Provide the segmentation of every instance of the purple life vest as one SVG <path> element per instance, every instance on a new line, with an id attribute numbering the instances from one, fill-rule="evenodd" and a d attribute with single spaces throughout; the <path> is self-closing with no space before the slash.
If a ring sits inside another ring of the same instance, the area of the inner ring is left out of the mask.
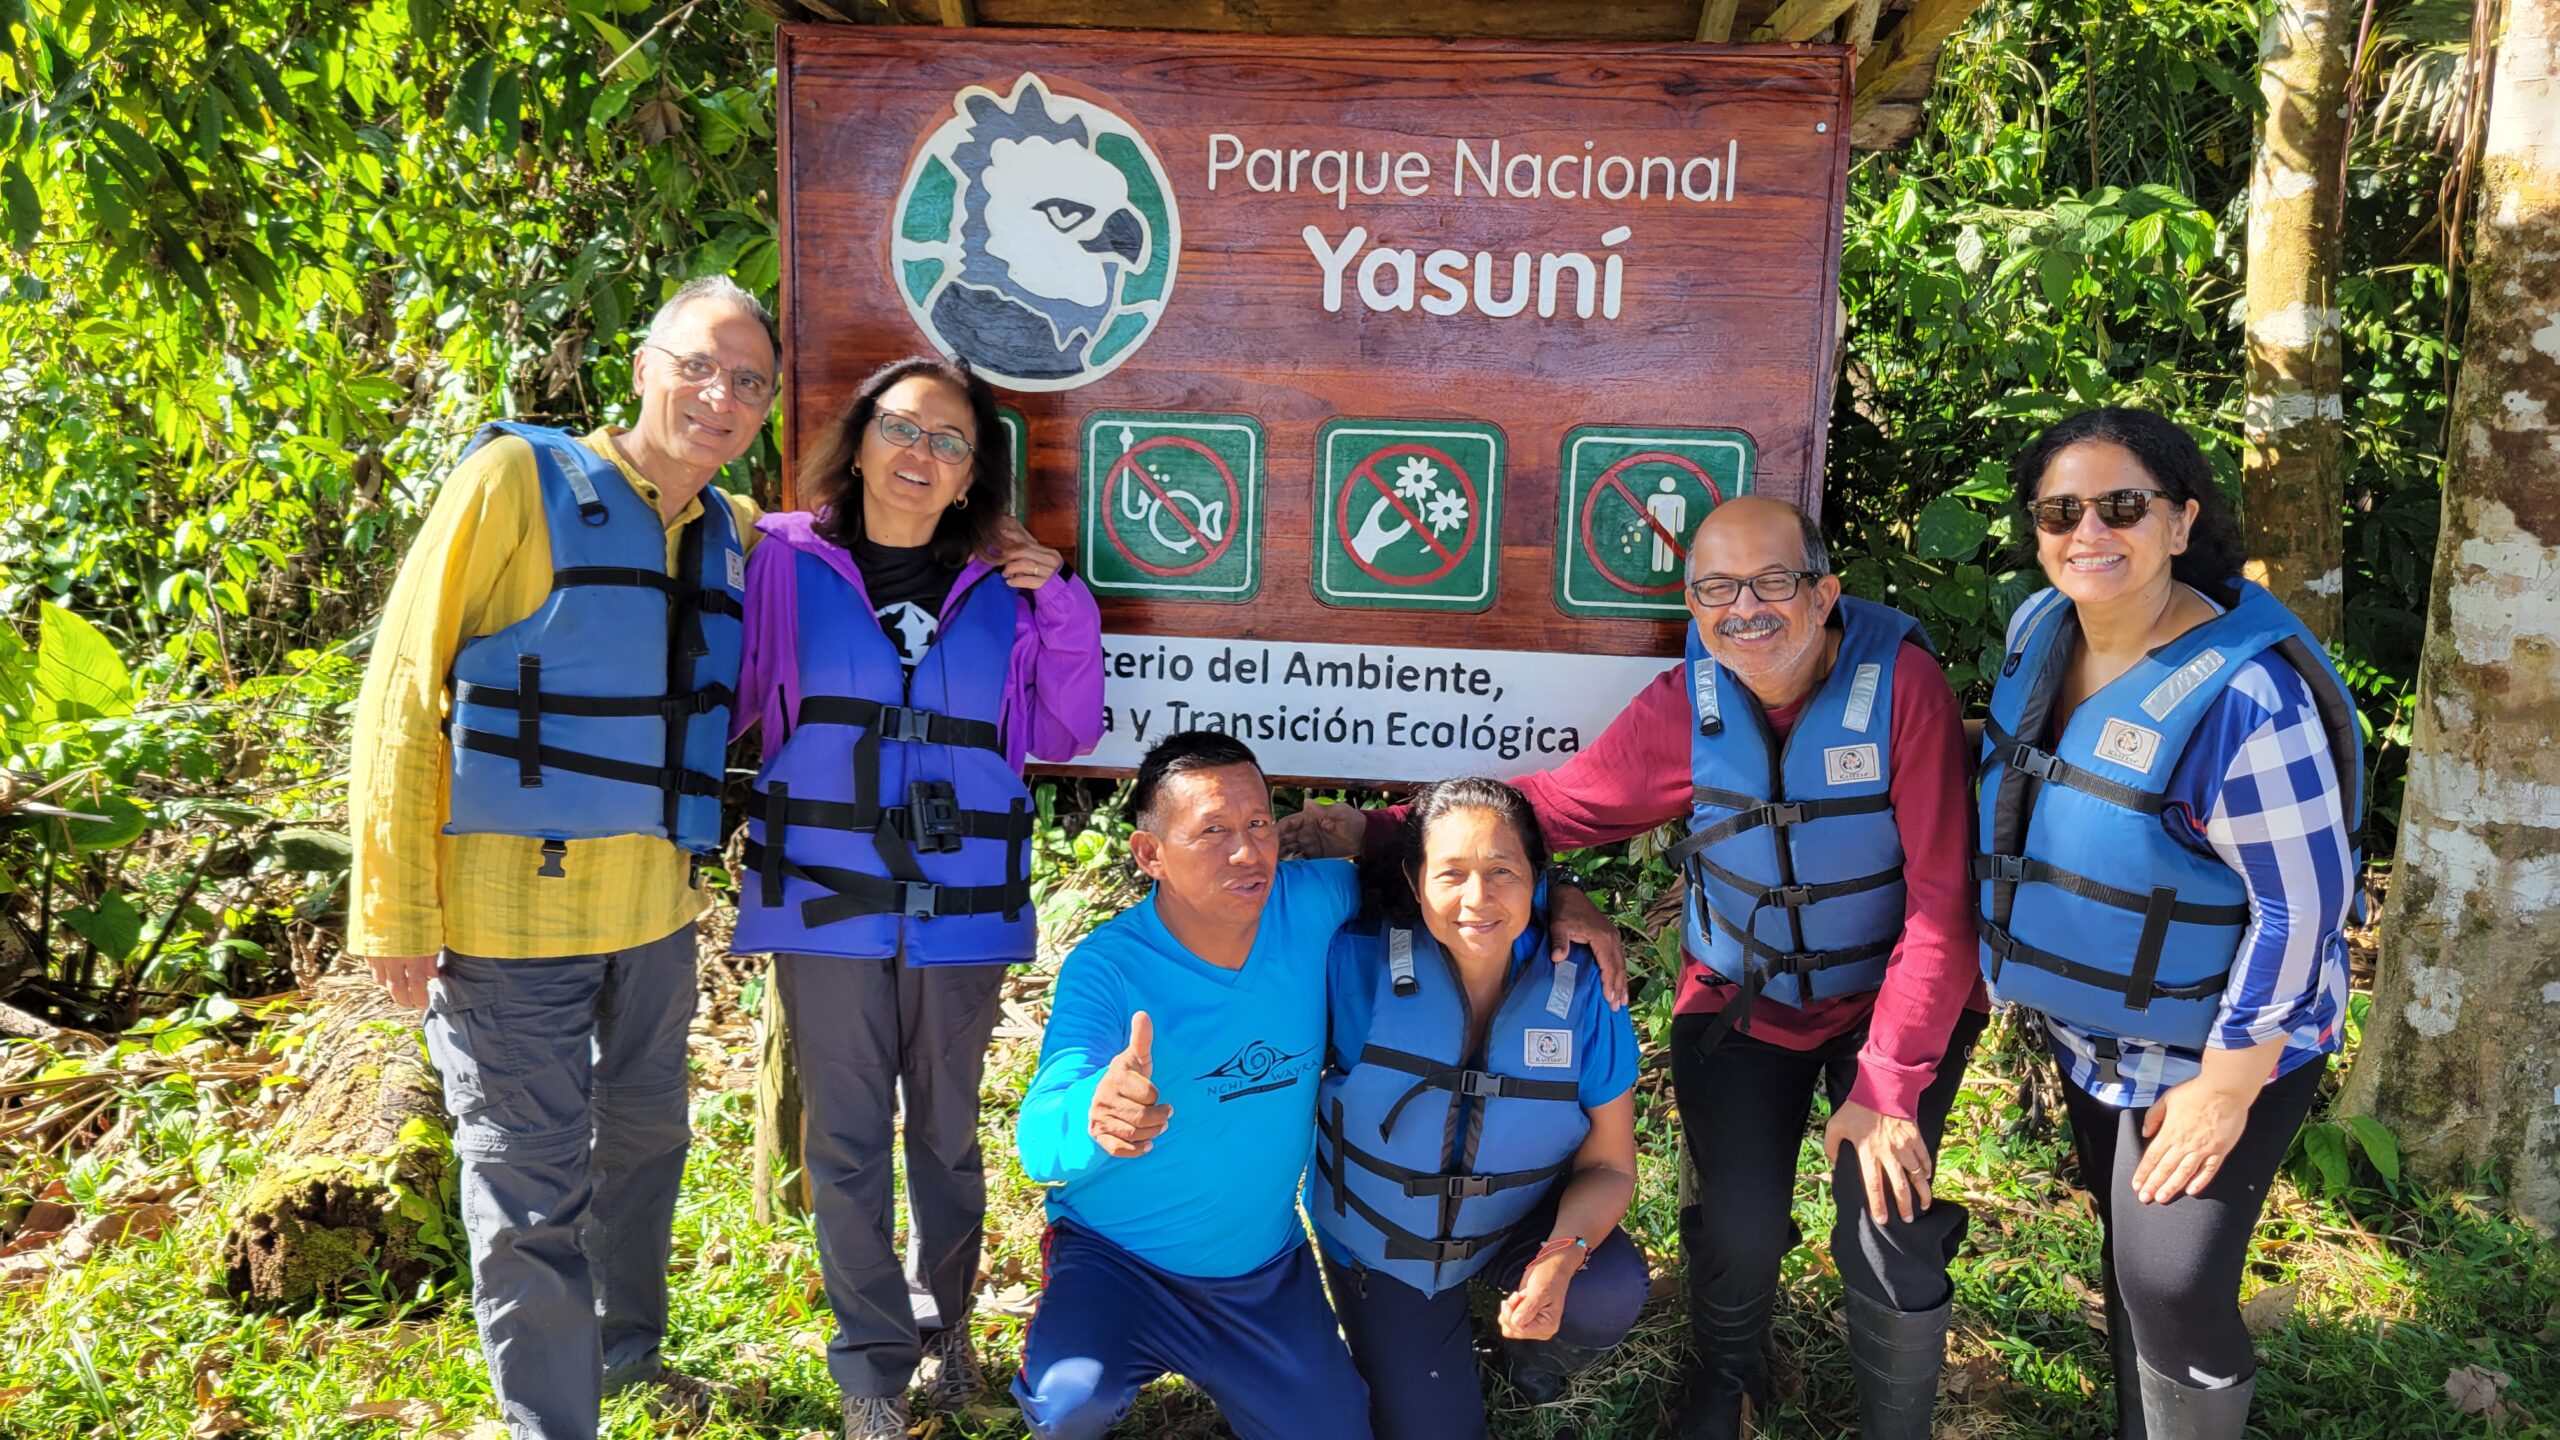
<path id="1" fill-rule="evenodd" d="M 882 632 L 862 596 L 819 556 L 795 554 L 800 614 L 797 660 L 802 698 L 780 749 L 772 752 L 754 782 L 734 952 L 786 951 L 863 958 L 903 956 L 909 964 L 1024 963 L 1034 957 L 1037 919 L 1029 895 L 1028 842 L 1036 822 L 1022 776 L 1006 758 L 1000 726 L 1021 598 L 990 571 L 944 603 L 941 630 L 910 678 L 904 678 L 900 649 Z"/>

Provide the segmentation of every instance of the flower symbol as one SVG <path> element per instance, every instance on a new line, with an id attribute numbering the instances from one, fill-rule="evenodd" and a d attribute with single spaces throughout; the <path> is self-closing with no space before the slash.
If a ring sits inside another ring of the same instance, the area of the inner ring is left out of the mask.
<path id="1" fill-rule="evenodd" d="M 1401 461 L 1397 467 L 1396 491 L 1408 501 L 1418 500 L 1434 490 L 1438 472 L 1430 460 L 1421 456 L 1411 456 Z"/>
<path id="2" fill-rule="evenodd" d="M 1425 506 L 1425 517 L 1434 531 L 1445 531 L 1457 528 L 1466 523 L 1469 509 L 1466 496 L 1454 490 L 1434 494 Z"/>

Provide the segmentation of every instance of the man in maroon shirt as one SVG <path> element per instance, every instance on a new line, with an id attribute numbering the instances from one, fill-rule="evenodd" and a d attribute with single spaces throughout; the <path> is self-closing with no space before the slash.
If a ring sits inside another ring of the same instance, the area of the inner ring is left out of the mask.
<path id="1" fill-rule="evenodd" d="M 1746 1435 L 1750 1405 L 1767 1401 L 1766 1341 L 1781 1259 L 1799 1238 L 1790 1213 L 1796 1159 L 1817 1083 L 1834 1107 L 1825 1135 L 1838 1211 L 1832 1252 L 1847 1289 L 1853 1355 L 1867 1440 L 1926 1439 L 1951 1294 L 1947 1268 L 1968 1223 L 1963 1205 L 1931 1197 L 1930 1180 L 1946 1115 L 1988 1008 L 1977 974 L 1963 728 L 1949 683 L 1914 631 L 1893 650 L 1886 738 L 1890 829 L 1899 838 L 1902 914 L 1876 987 L 1788 1005 L 1708 966 L 1689 932 L 1671 1036 L 1673 1083 L 1699 1188 L 1681 1217 L 1697 1360 L 1676 1433 L 1685 1440 Z M 1844 640 L 1839 588 L 1817 529 L 1800 511 L 1771 499 L 1743 497 L 1716 508 L 1693 536 L 1688 603 L 1699 640 L 1727 683 L 1721 716 L 1693 706 L 1690 664 L 1670 666 L 1586 749 L 1561 766 L 1517 779 L 1558 849 L 1619 841 L 1693 814 L 1693 737 L 1760 717 L 1773 757 L 1812 707 L 1860 703 L 1832 680 Z M 1282 844 L 1312 854 L 1387 844 L 1401 812 L 1318 807 L 1282 822 Z M 1872 696 L 1875 676 L 1854 677 Z"/>

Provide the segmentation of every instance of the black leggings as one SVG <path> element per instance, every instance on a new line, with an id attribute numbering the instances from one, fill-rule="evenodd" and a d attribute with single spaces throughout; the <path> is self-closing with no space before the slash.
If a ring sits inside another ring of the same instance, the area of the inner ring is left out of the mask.
<path id="1" fill-rule="evenodd" d="M 2251 1339 L 2240 1316 L 2239 1289 L 2250 1237 L 2263 1208 L 2269 1184 L 2315 1099 L 2326 1058 L 2300 1067 L 2266 1086 L 2253 1103 L 2243 1133 L 2202 1193 L 2148 1205 L 2135 1198 L 2131 1181 L 2148 1143 L 2141 1131 L 2147 1109 L 2121 1109 L 2098 1102 L 2064 1077 L 2063 1089 L 2080 1166 L 2104 1225 L 2103 1276 L 2111 1299 L 2122 1309 L 2136 1355 L 2155 1372 L 2189 1386 L 2215 1388 L 2239 1382 L 2255 1372 Z"/>
<path id="2" fill-rule="evenodd" d="M 1711 1050 L 1698 1048 L 1715 1016 L 1677 1015 L 1671 1034 L 1672 1076 L 1688 1149 L 1697 1173 L 1697 1205 L 1681 1215 L 1694 1335 L 1703 1369 L 1732 1375 L 1765 1399 L 1764 1347 L 1783 1257 L 1799 1240 L 1791 1209 L 1799 1156 L 1817 1084 L 1837 1107 L 1852 1086 L 1867 1030 L 1862 1026 L 1811 1051 L 1792 1050 L 1728 1030 Z M 1834 1168 L 1832 1253 L 1845 1285 L 1895 1310 L 1932 1311 L 1950 1298 L 1947 1267 L 1966 1233 L 1968 1212 L 1961 1203 L 1942 1197 L 1909 1222 L 1892 1210 L 1883 1225 L 1871 1219 L 1855 1148 L 1844 1146 Z M 1959 1017 L 1936 1075 L 1919 1100 L 1916 1118 L 1933 1158 L 1971 1050 L 1987 1018 L 1968 1009 Z"/>

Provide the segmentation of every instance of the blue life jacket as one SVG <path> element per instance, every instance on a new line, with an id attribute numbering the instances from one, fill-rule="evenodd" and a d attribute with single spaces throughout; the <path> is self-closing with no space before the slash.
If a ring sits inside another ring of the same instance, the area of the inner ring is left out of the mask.
<path id="1" fill-rule="evenodd" d="M 2261 587 L 2242 580 L 2237 605 L 2160 647 L 2076 707 L 2056 744 L 2050 724 L 2081 632 L 2075 607 L 2057 590 L 2027 600 L 1992 696 L 1978 799 L 1978 899 L 1981 965 L 1992 992 L 2093 1035 L 2203 1050 L 2250 914 L 2243 877 L 2210 852 L 2178 842 L 2163 826 L 2164 794 L 2197 726 L 2242 664 L 2272 649 L 2304 678 L 2326 729 L 2351 835 L 2361 826 L 2362 741 L 2354 703 L 2322 648 L 2287 608 Z"/>
<path id="2" fill-rule="evenodd" d="M 545 875 L 558 875 L 568 840 L 629 834 L 658 835 L 699 856 L 720 848 L 720 800 L 734 690 L 740 672 L 743 556 L 732 509 L 719 494 L 705 492 L 701 517 L 680 537 L 676 573 L 669 575 L 663 519 L 612 464 L 563 430 L 504 422 L 483 427 L 471 449 L 508 434 L 530 442 L 536 460 L 552 565 L 552 592 L 532 616 L 461 645 L 450 674 L 449 834 L 492 833 L 544 838 Z"/>
<path id="3" fill-rule="evenodd" d="M 1596 965 L 1580 946 L 1561 964 L 1553 963 L 1542 927 L 1533 924 L 1515 945 L 1513 974 L 1477 1056 L 1462 1056 L 1472 1012 L 1455 965 L 1428 933 L 1375 922 L 1346 928 L 1335 942 L 1381 954 L 1370 1035 L 1356 1061 L 1333 1051 L 1318 1090 L 1318 1142 L 1308 1181 L 1308 1210 L 1335 1257 L 1387 1273 L 1427 1295 L 1466 1282 L 1564 1176 L 1588 1131 L 1572 1017 L 1576 990 L 1597 984 Z"/>
<path id="4" fill-rule="evenodd" d="M 772 752 L 754 782 L 735 951 L 786 951 L 864 958 L 903 956 L 908 964 L 1026 962 L 1033 958 L 1037 930 L 1029 893 L 1028 844 L 1035 823 L 1022 775 L 1007 762 L 1000 728 L 1021 597 L 991 571 L 943 602 L 940 631 L 908 679 L 898 645 L 882 632 L 868 602 L 821 557 L 799 551 L 797 569 L 800 703 L 781 746 Z"/>
<path id="5" fill-rule="evenodd" d="M 1837 604 L 1843 630 L 1833 667 L 1778 746 L 1762 707 L 1748 687 L 1724 674 L 1691 625 L 1688 652 L 1691 682 L 1693 806 L 1689 834 L 1667 853 L 1688 879 L 1683 945 L 1714 974 L 1743 988 L 1723 1013 L 1739 1025 L 1759 994 L 1789 1006 L 1877 989 L 1905 923 L 1904 854 L 1890 799 L 1892 690 L 1901 644 L 1929 645 L 1916 620 L 1888 607 L 1844 597 Z"/>

